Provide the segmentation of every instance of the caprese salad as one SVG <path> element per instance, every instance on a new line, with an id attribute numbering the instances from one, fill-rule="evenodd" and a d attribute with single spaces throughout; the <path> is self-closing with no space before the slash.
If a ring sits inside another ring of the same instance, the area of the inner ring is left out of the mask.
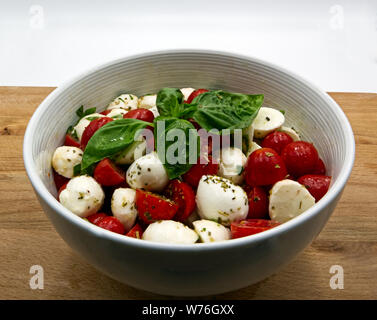
<path id="1" fill-rule="evenodd" d="M 186 244 L 214 242 L 249 236 L 270 229 L 298 216 L 322 198 L 330 186 L 331 177 L 326 175 L 326 168 L 313 144 L 302 140 L 294 128 L 285 126 L 285 112 L 262 105 L 264 96 L 225 92 L 221 90 L 163 88 L 156 94 L 150 94 L 139 97 L 133 94 L 122 94 L 109 103 L 104 111 L 98 113 L 94 107 L 86 110 L 81 106 L 76 112 L 78 119 L 76 123 L 68 128 L 63 146 L 57 147 L 52 157 L 52 166 L 60 203 L 76 215 L 99 227 L 130 237 L 152 241 L 176 244 Z M 179 161 L 166 161 L 172 149 Z M 183 135 L 178 143 L 175 137 Z"/>

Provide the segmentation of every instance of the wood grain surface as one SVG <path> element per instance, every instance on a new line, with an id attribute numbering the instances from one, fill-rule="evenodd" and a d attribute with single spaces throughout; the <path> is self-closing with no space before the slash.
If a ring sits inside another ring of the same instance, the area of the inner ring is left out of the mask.
<path id="1" fill-rule="evenodd" d="M 22 145 L 24 132 L 31 115 L 40 103 L 54 88 L 16 87 L 0 87 L 0 299 L 171 299 L 171 297 L 161 296 L 131 288 L 107 277 L 97 271 L 72 251 L 55 231 L 43 212 L 35 196 L 24 169 L 22 155 Z M 332 97 L 339 103 L 349 118 L 355 134 L 356 142 L 356 161 L 350 180 L 334 213 L 318 238 L 291 263 L 278 273 L 261 282 L 241 290 L 205 298 L 216 299 L 377 299 L 377 111 L 377 94 L 345 93 L 331 93 Z M 45 281 L 43 290 L 31 290 L 29 284 L 30 276 L 29 271 L 32 265 L 41 265 L 44 269 Z M 344 269 L 344 290 L 332 290 L 329 285 L 330 275 L 329 270 L 332 265 L 341 265 Z"/>

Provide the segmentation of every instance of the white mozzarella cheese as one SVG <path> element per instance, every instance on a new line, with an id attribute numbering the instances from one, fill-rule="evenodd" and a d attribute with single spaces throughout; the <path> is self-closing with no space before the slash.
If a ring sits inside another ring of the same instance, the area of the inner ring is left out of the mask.
<path id="1" fill-rule="evenodd" d="M 74 128 L 75 131 L 77 135 L 79 141 L 81 142 L 82 135 L 85 129 L 90 123 L 90 122 L 96 118 L 100 117 L 104 117 L 104 115 L 97 113 L 93 113 L 82 118 L 77 124 Z"/>
<path id="2" fill-rule="evenodd" d="M 156 152 L 152 152 L 135 160 L 130 166 L 127 171 L 126 177 L 128 185 L 135 189 L 138 188 L 142 188 L 146 190 L 151 191 L 159 192 L 163 190 L 169 182 L 169 179 L 166 171 Z"/>
<path id="3" fill-rule="evenodd" d="M 289 179 L 285 179 L 274 184 L 274 185 L 270 192 L 269 203 L 269 212 L 270 218 L 277 221 L 281 223 L 285 222 L 299 215 L 303 212 L 308 209 L 315 204 L 315 199 L 304 186 L 297 182 Z"/>
<path id="4" fill-rule="evenodd" d="M 270 133 L 280 128 L 284 124 L 285 118 L 282 112 L 272 108 L 266 107 L 261 107 L 256 118 L 254 120 L 252 124 L 254 128 L 254 137 L 258 139 L 262 139 L 263 138 Z"/>
<path id="5" fill-rule="evenodd" d="M 141 140 L 143 141 L 136 141 L 119 155 L 119 156 L 116 157 L 115 162 L 118 164 L 130 164 L 132 163 L 146 154 L 146 147 L 147 147 L 145 139 Z"/>
<path id="6" fill-rule="evenodd" d="M 248 205 L 248 198 L 246 193 L 241 187 L 234 184 L 229 180 L 218 176 L 205 175 L 201 179 L 199 183 L 196 196 L 196 200 L 199 216 L 203 219 L 216 221 L 226 226 L 230 225 L 230 222 L 245 219 L 248 213 L 249 206 Z"/>
<path id="7" fill-rule="evenodd" d="M 150 95 L 146 95 L 139 98 L 138 105 L 139 108 L 149 109 L 153 107 L 156 107 L 156 104 L 157 94 L 154 94 Z"/>
<path id="8" fill-rule="evenodd" d="M 296 132 L 293 128 L 285 127 L 287 126 L 283 126 L 280 128 L 280 132 L 281 131 L 289 135 L 293 140 L 293 141 L 297 141 L 301 140 L 299 135 L 297 131 Z"/>
<path id="9" fill-rule="evenodd" d="M 111 109 L 111 111 L 105 116 L 112 118 L 118 119 L 122 119 L 124 114 L 126 114 L 128 111 L 124 109 L 118 108 L 113 108 L 115 109 Z"/>
<path id="10" fill-rule="evenodd" d="M 83 218 L 95 213 L 100 209 L 103 204 L 105 195 L 101 187 L 95 179 L 89 176 L 79 176 L 71 179 L 68 183 L 65 189 L 61 192 L 59 196 L 59 200 L 63 206 L 71 211 L 78 216 Z"/>
<path id="11" fill-rule="evenodd" d="M 157 106 L 153 106 L 155 107 L 152 107 L 149 109 L 153 114 L 156 119 L 159 115 L 160 115 L 158 110 Z"/>
<path id="12" fill-rule="evenodd" d="M 112 196 L 111 203 L 111 210 L 114 216 L 122 223 L 125 228 L 126 232 L 130 230 L 133 226 L 137 217 L 137 210 L 135 206 L 135 199 L 136 191 L 130 188 L 119 188 L 114 191 Z"/>
<path id="13" fill-rule="evenodd" d="M 74 168 L 76 165 L 81 163 L 82 159 L 83 151 L 77 147 L 67 146 L 61 146 L 56 149 L 53 155 L 52 160 L 52 165 L 55 171 L 59 174 L 67 178 L 72 178 L 74 175 Z"/>
<path id="14" fill-rule="evenodd" d="M 249 146 L 249 149 L 247 153 L 247 157 L 253 152 L 256 150 L 261 149 L 261 146 L 255 142 L 253 140 Z"/>
<path id="15" fill-rule="evenodd" d="M 125 110 L 128 111 L 139 108 L 138 107 L 138 98 L 136 95 L 130 94 L 122 94 L 116 98 L 108 105 L 107 109 L 109 110 L 117 108 L 120 108 Z"/>
<path id="16" fill-rule="evenodd" d="M 220 176 L 226 178 L 230 180 L 235 184 L 241 184 L 243 181 L 243 177 L 242 173 L 247 160 L 246 156 L 243 153 L 240 149 L 232 147 L 221 149 L 220 156 L 220 160 L 218 174 Z"/>
<path id="17" fill-rule="evenodd" d="M 174 221 L 170 220 L 160 220 L 149 225 L 143 234 L 142 239 L 157 242 L 175 244 L 191 244 L 195 243 L 198 239 L 198 234 L 190 228 L 179 222 Z"/>
<path id="18" fill-rule="evenodd" d="M 181 88 L 180 90 L 182 93 L 184 97 L 185 102 L 189 97 L 194 90 L 195 92 L 195 89 L 193 88 Z"/>
<path id="19" fill-rule="evenodd" d="M 213 221 L 207 220 L 201 219 L 203 220 L 198 220 L 193 222 L 194 229 L 198 234 L 202 242 L 206 243 L 211 242 L 221 241 L 228 240 L 231 238 L 231 234 L 229 229 L 218 223 Z"/>

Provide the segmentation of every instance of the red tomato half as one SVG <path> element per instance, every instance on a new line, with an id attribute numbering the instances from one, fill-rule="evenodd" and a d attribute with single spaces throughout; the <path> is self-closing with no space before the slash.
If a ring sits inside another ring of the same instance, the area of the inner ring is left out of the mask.
<path id="1" fill-rule="evenodd" d="M 287 171 L 284 163 L 281 157 L 277 153 L 276 151 L 270 148 L 262 148 L 255 151 L 249 155 L 245 168 L 245 178 L 247 183 L 251 186 L 262 186 L 271 185 L 278 181 L 282 180 L 287 176 Z"/>
<path id="2" fill-rule="evenodd" d="M 59 174 L 55 171 L 53 169 L 53 174 L 55 185 L 58 191 L 63 185 L 66 185 L 70 179 L 63 176 Z"/>
<path id="3" fill-rule="evenodd" d="M 319 159 L 317 150 L 315 148 L 311 143 L 303 141 L 296 141 L 286 145 L 281 154 L 282 157 L 289 173 L 295 177 L 299 177 L 303 175 L 312 173 L 314 170 Z"/>
<path id="4" fill-rule="evenodd" d="M 194 210 L 196 205 L 195 200 L 195 194 L 192 188 L 186 183 L 176 179 L 171 181 L 168 186 L 165 192 L 166 197 L 174 201 L 179 207 L 178 211 L 174 217 L 175 220 L 179 221 L 183 221 L 187 219 Z"/>
<path id="5" fill-rule="evenodd" d="M 239 238 L 251 235 L 265 231 L 275 227 L 279 225 L 279 223 L 275 221 L 271 220 L 259 219 L 245 219 L 247 220 L 243 220 L 236 222 L 232 222 L 231 225 L 231 230 L 232 238 Z"/>
<path id="6" fill-rule="evenodd" d="M 136 189 L 135 203 L 140 219 L 146 223 L 149 224 L 159 220 L 169 220 L 173 218 L 179 208 L 177 204 L 170 200 L 162 196 L 138 189 Z"/>
<path id="7" fill-rule="evenodd" d="M 262 147 L 270 148 L 275 150 L 279 155 L 282 151 L 285 146 L 294 141 L 293 140 L 288 134 L 280 131 L 274 131 L 266 136 L 262 142 Z"/>
<path id="8" fill-rule="evenodd" d="M 318 175 L 314 175 L 310 174 L 309 175 L 305 175 L 301 177 L 297 180 L 298 182 L 306 187 L 310 193 L 315 199 L 317 201 L 318 201 L 325 195 L 329 188 L 331 180 L 331 176 Z"/>
<path id="9" fill-rule="evenodd" d="M 109 109 L 111 110 L 105 110 L 99 113 L 106 116 L 113 110 Z"/>
<path id="10" fill-rule="evenodd" d="M 110 159 L 106 158 L 104 159 L 98 163 L 94 171 L 94 177 L 96 181 L 102 185 L 107 186 L 111 186 L 118 185 L 125 182 L 126 178 L 125 177 L 125 173 L 114 164 Z"/>
<path id="11" fill-rule="evenodd" d="M 249 206 L 248 218 L 255 219 L 259 219 L 266 218 L 268 214 L 268 197 L 266 191 L 261 187 L 251 187 L 251 191 L 247 192 L 248 196 Z"/>
<path id="12" fill-rule="evenodd" d="M 209 90 L 205 89 L 198 89 L 196 90 L 195 90 L 191 93 L 186 102 L 186 103 L 190 104 L 194 99 L 195 98 L 199 95 L 206 92 L 209 92 Z"/>
<path id="13" fill-rule="evenodd" d="M 141 226 L 137 223 L 133 226 L 132 230 L 131 228 L 127 234 L 126 232 L 126 236 L 130 237 L 134 237 L 135 238 L 140 239 L 142 238 L 143 230 Z"/>
<path id="14" fill-rule="evenodd" d="M 98 221 L 96 225 L 104 229 L 120 234 L 124 234 L 125 232 L 125 230 L 123 224 L 116 218 L 112 216 L 108 216 Z"/>
<path id="15" fill-rule="evenodd" d="M 87 217 L 86 219 L 93 224 L 98 225 L 99 222 L 105 218 L 109 216 L 108 215 L 104 213 L 96 213 L 94 214 L 93 214 Z"/>
<path id="16" fill-rule="evenodd" d="M 113 119 L 108 117 L 103 117 L 92 120 L 90 123 L 85 129 L 82 135 L 81 142 L 81 149 L 84 150 L 87 144 L 90 139 L 98 129 L 99 129 L 106 124 L 112 121 L 113 121 Z"/>
<path id="17" fill-rule="evenodd" d="M 66 189 L 68 182 L 66 183 L 62 186 L 59 188 L 58 193 L 58 199 L 59 201 L 60 193 L 65 189 Z"/>
<path id="18" fill-rule="evenodd" d="M 198 163 L 192 166 L 189 171 L 182 176 L 183 180 L 188 183 L 191 187 L 196 188 L 198 185 L 200 180 L 203 175 L 216 175 L 218 170 L 219 164 L 213 163 L 212 158 L 211 156 L 208 156 L 208 161 L 205 161 L 208 163 L 202 164 Z"/>
<path id="19" fill-rule="evenodd" d="M 323 175 L 327 174 L 326 173 L 326 168 L 324 163 L 322 159 L 319 158 L 313 171 L 312 174 Z"/>
<path id="20" fill-rule="evenodd" d="M 154 118 L 154 116 L 153 112 L 147 109 L 143 108 L 139 108 L 137 109 L 131 110 L 127 112 L 127 113 L 123 115 L 123 118 L 131 118 L 140 120 L 148 122 L 153 122 Z"/>
<path id="21" fill-rule="evenodd" d="M 65 139 L 64 145 L 67 146 L 71 146 L 79 148 L 81 147 L 79 141 L 78 141 L 71 136 L 70 134 L 66 134 Z"/>

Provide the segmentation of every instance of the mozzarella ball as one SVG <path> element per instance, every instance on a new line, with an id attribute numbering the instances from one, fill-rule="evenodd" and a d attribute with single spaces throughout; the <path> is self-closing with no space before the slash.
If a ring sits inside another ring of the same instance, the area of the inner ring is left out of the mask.
<path id="1" fill-rule="evenodd" d="M 228 147 L 221 150 L 221 154 L 218 173 L 219 176 L 226 178 L 230 180 L 235 184 L 241 184 L 243 181 L 243 177 L 242 173 L 247 160 L 246 156 L 243 153 L 240 149 L 232 147 Z"/>
<path id="2" fill-rule="evenodd" d="M 280 128 L 284 124 L 285 118 L 282 112 L 272 108 L 265 107 L 261 107 L 256 118 L 254 120 L 252 124 L 254 128 L 254 137 L 258 139 L 262 139 L 270 133 Z"/>
<path id="3" fill-rule="evenodd" d="M 276 183 L 273 187 L 270 192 L 269 207 L 269 212 L 270 218 L 277 221 L 281 223 L 285 222 L 299 215 L 303 212 L 308 209 L 315 204 L 315 199 L 304 186 L 297 182 L 289 179 L 285 179 Z"/>
<path id="4" fill-rule="evenodd" d="M 75 131 L 77 135 L 79 141 L 81 142 L 82 135 L 85 129 L 90 123 L 95 118 L 101 117 L 105 117 L 104 115 L 97 113 L 93 113 L 82 118 L 77 124 L 74 128 Z"/>
<path id="5" fill-rule="evenodd" d="M 156 119 L 159 115 L 160 115 L 158 110 L 157 106 L 153 106 L 155 107 L 152 107 L 149 109 L 153 114 Z"/>
<path id="6" fill-rule="evenodd" d="M 122 223 L 125 228 L 126 232 L 130 230 L 133 226 L 137 217 L 137 210 L 135 206 L 135 199 L 136 191 L 130 188 L 119 188 L 114 191 L 112 196 L 111 203 L 111 210 L 114 216 Z"/>
<path id="7" fill-rule="evenodd" d="M 184 97 L 184 101 L 186 101 L 189 97 L 194 90 L 195 92 L 195 89 L 193 88 L 181 88 L 180 90 L 182 93 Z"/>
<path id="8" fill-rule="evenodd" d="M 157 242 L 175 244 L 191 244 L 195 243 L 198 239 L 198 234 L 190 228 L 179 222 L 174 221 L 170 220 L 160 220 L 149 225 L 142 235 L 142 239 Z"/>
<path id="9" fill-rule="evenodd" d="M 127 183 L 134 189 L 141 188 L 145 190 L 159 192 L 163 190 L 167 185 L 169 183 L 169 179 L 166 171 L 156 152 L 152 152 L 140 158 L 135 160 L 130 166 L 127 171 L 126 176 Z"/>
<path id="10" fill-rule="evenodd" d="M 72 178 L 74 175 L 74 168 L 76 165 L 81 163 L 82 159 L 83 151 L 77 147 L 67 146 L 61 146 L 56 149 L 53 155 L 52 160 L 52 166 L 57 173 L 67 178 Z"/>
<path id="11" fill-rule="evenodd" d="M 249 149 L 247 153 L 247 157 L 253 152 L 256 150 L 261 149 L 261 146 L 255 142 L 254 141 L 249 145 Z"/>
<path id="12" fill-rule="evenodd" d="M 147 147 L 145 139 L 141 140 L 143 141 L 136 141 L 130 146 L 126 149 L 118 156 L 114 159 L 117 164 L 129 164 L 133 163 L 133 162 L 146 154 L 146 147 Z"/>
<path id="13" fill-rule="evenodd" d="M 61 192 L 59 196 L 59 200 L 62 205 L 80 217 L 84 218 L 90 215 L 96 213 L 100 209 L 103 204 L 105 196 L 103 191 L 101 187 L 95 179 L 89 176 L 83 175 L 84 176 L 73 177 L 68 183 L 65 189 Z"/>
<path id="14" fill-rule="evenodd" d="M 202 242 L 206 243 L 211 242 L 221 241 L 228 240 L 231 238 L 231 234 L 229 229 L 220 224 L 213 221 L 207 220 L 198 220 L 193 222 L 194 228 L 194 229 L 198 234 Z"/>
<path id="15" fill-rule="evenodd" d="M 139 108 L 138 107 L 138 97 L 132 94 L 122 94 L 116 98 L 108 105 L 107 109 L 109 110 L 117 108 L 120 108 L 125 110 L 128 111 Z"/>
<path id="16" fill-rule="evenodd" d="M 138 107 L 141 108 L 149 109 L 156 106 L 157 93 L 152 95 L 147 95 L 140 97 L 138 103 Z"/>
<path id="17" fill-rule="evenodd" d="M 280 130 L 280 131 L 285 133 L 289 135 L 293 140 L 293 141 L 297 141 L 301 140 L 299 135 L 297 131 L 295 131 L 295 129 L 293 127 L 291 128 L 284 126 L 282 126 Z"/>
<path id="18" fill-rule="evenodd" d="M 247 193 L 242 188 L 234 184 L 229 180 L 218 176 L 204 175 L 200 181 L 197 189 L 196 200 L 199 216 L 203 219 L 212 220 L 217 222 L 226 226 L 230 225 L 231 222 L 241 220 L 246 218 L 249 210 Z"/>
<path id="19" fill-rule="evenodd" d="M 105 116 L 112 118 L 122 119 L 124 114 L 128 113 L 126 112 L 129 112 L 124 109 L 118 108 L 113 108 L 115 109 L 111 109 L 111 111 Z"/>

